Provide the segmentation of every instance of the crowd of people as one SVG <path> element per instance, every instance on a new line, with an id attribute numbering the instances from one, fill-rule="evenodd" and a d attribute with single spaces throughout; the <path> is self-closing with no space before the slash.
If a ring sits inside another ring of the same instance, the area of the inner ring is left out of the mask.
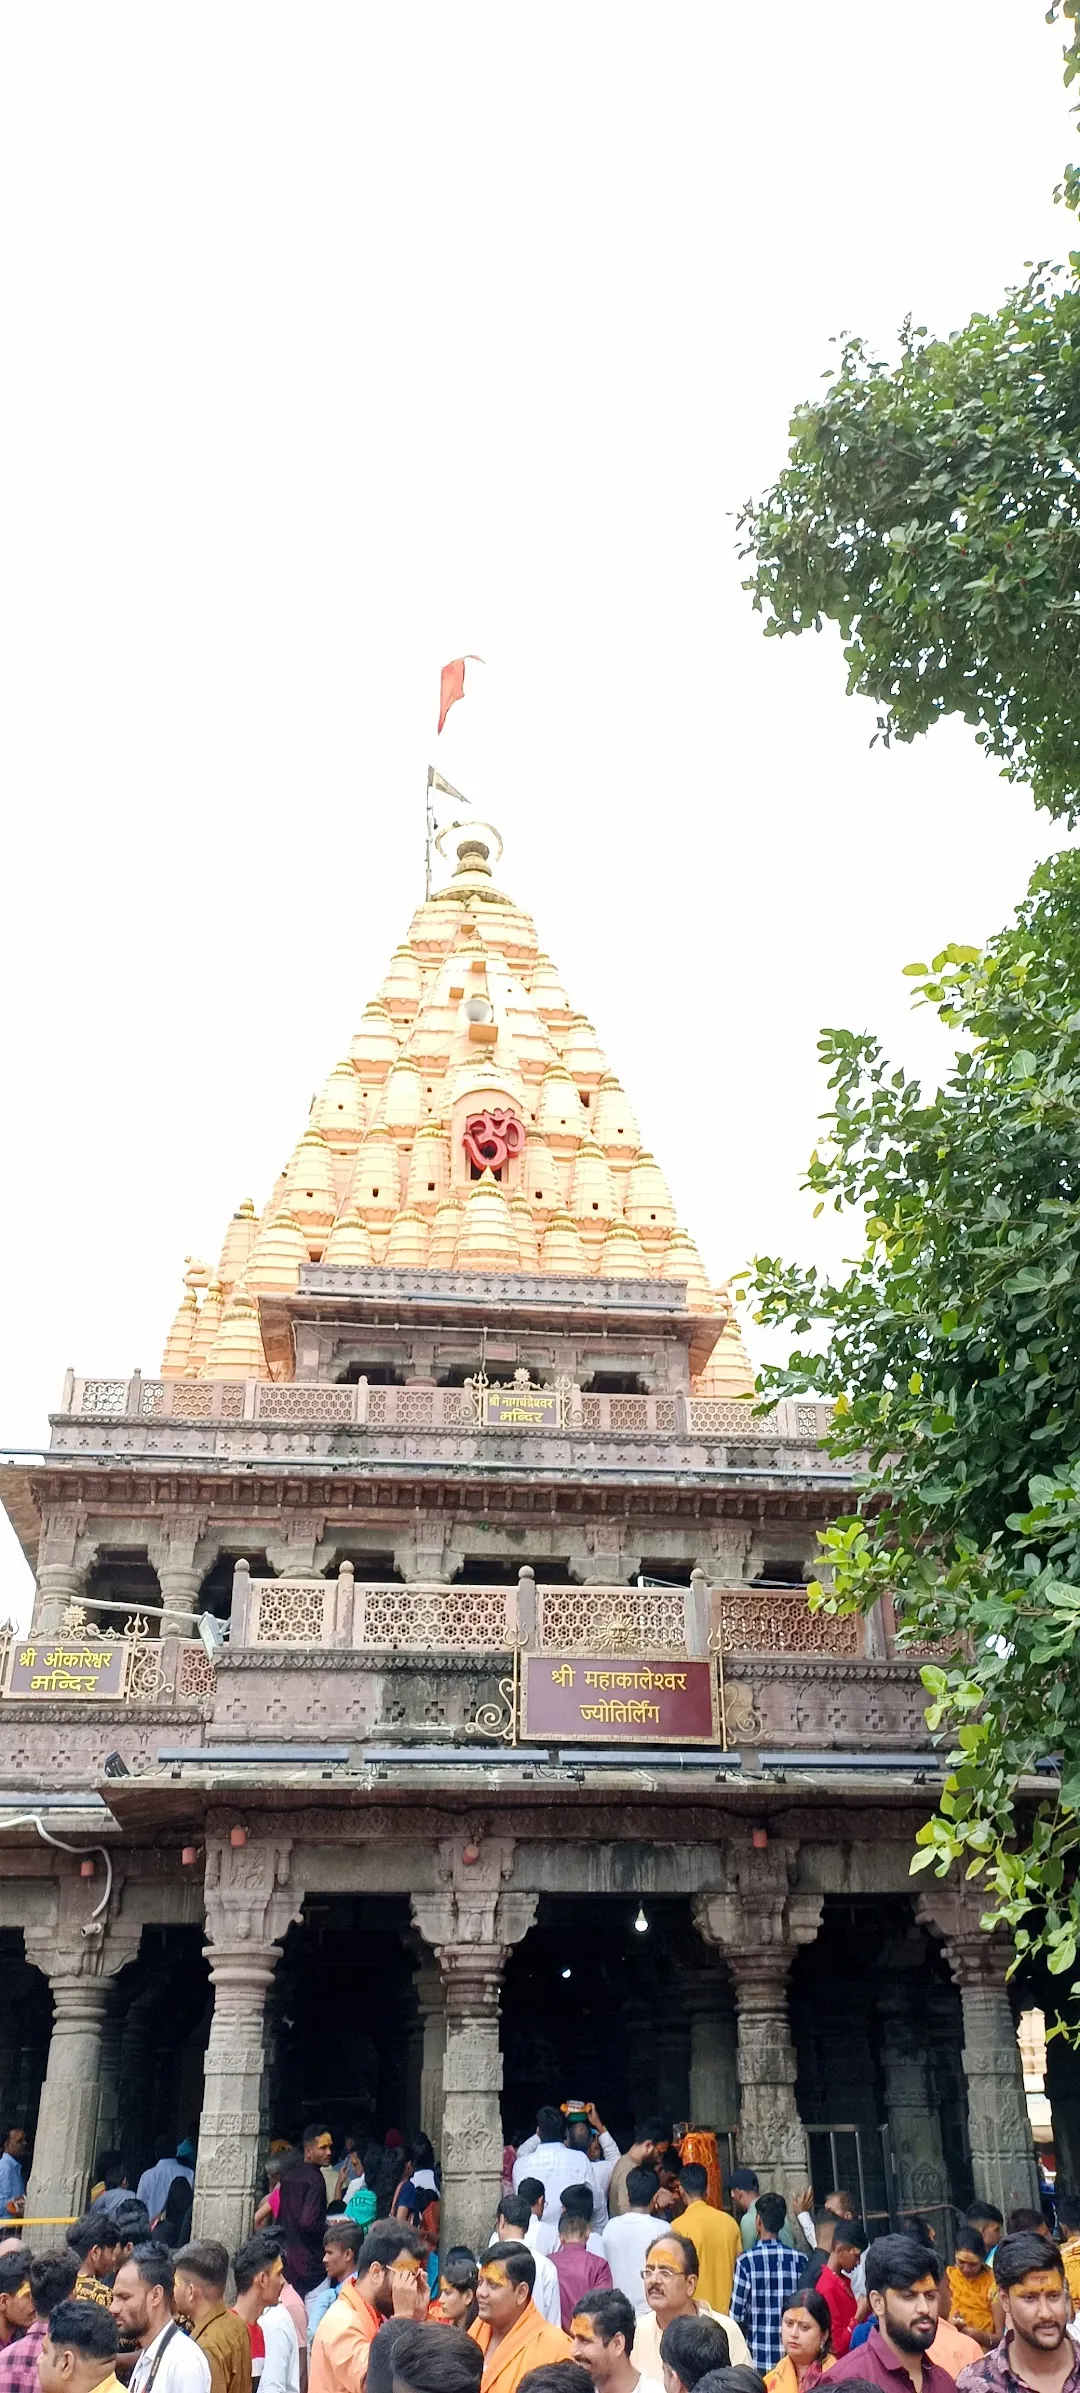
<path id="1" fill-rule="evenodd" d="M 713 2138 L 689 2135 L 676 2147 L 666 2121 L 645 2119 L 622 2154 L 590 2105 L 541 2108 L 535 2134 L 504 2155 L 504 2184 L 482 2248 L 440 2251 L 441 2189 L 438 2164 L 427 2140 L 349 2138 L 337 2160 L 329 2127 L 313 2122 L 294 2146 L 273 2150 L 248 2238 L 232 2256 L 218 2242 L 190 2237 L 195 2146 L 164 2152 L 131 2190 L 120 2153 L 100 2155 L 90 2206 L 58 2247 L 31 2253 L 17 2224 L 25 2201 L 17 2130 L 2 2140 L 0 2178 L 11 2234 L 0 2243 L 0 2393 L 324 2393 L 813 2393 L 825 2377 L 852 2393 L 1080 2393 L 1080 2240 L 1080 2198 L 1058 2197 L 1056 2230 L 1040 2213 L 972 2205 L 943 2267 L 930 2224 L 915 2216 L 871 2239 L 843 2189 L 792 2204 L 741 2169 L 722 2186 Z"/>

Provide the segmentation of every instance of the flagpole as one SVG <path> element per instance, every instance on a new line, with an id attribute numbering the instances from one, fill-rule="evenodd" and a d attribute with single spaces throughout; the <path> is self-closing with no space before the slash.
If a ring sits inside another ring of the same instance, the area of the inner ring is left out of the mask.
<path id="1" fill-rule="evenodd" d="M 430 899 L 432 874 L 431 862 L 435 833 L 435 819 L 434 798 L 436 792 L 447 796 L 466 806 L 472 802 L 449 783 L 429 764 L 427 771 L 425 819 L 425 900 Z"/>

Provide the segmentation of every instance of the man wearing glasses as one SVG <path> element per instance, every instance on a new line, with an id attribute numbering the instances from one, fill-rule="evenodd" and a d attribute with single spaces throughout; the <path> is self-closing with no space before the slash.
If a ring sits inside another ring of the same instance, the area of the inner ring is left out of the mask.
<path id="1" fill-rule="evenodd" d="M 705 2302 L 697 2299 L 698 2253 L 690 2239 L 671 2229 L 662 2232 L 648 2249 L 642 2271 L 646 2309 L 638 2313 L 633 2350 L 634 2368 L 649 2379 L 663 2379 L 659 2345 L 665 2328 L 677 2318 L 699 2315 L 715 2320 L 726 2331 L 731 2365 L 755 2365 L 741 2330 L 730 2315 L 710 2308 Z"/>
<path id="2" fill-rule="evenodd" d="M 371 2230 L 358 2252 L 356 2272 L 342 2284 L 336 2300 L 320 2321 L 310 2349 L 307 2393 L 360 2393 L 366 2378 L 369 2347 L 383 2324 L 397 2310 L 416 2315 L 417 2278 L 424 2277 L 423 2296 L 426 2309 L 426 2245 L 412 2229 L 386 2221 Z"/>

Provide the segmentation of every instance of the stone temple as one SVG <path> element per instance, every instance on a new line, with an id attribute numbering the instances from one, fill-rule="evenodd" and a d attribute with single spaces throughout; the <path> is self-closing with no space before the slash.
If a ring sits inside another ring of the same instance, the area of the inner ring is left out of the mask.
<path id="1" fill-rule="evenodd" d="M 78 2213 L 98 2147 L 118 2143 L 138 2170 L 159 2136 L 199 2126 L 196 2229 L 235 2244 L 246 2230 L 267 2141 L 314 2116 L 428 2130 L 442 2156 L 450 2240 L 488 2235 L 506 2135 L 521 2138 L 543 2098 L 590 2097 L 622 2142 L 643 2108 L 708 2128 L 769 2187 L 850 2183 L 871 2220 L 985 2196 L 1005 2206 L 1034 2198 L 1036 2176 L 1014 2014 L 1042 1994 L 1006 1981 L 1009 1951 L 980 1932 L 978 1897 L 908 1872 L 938 1765 L 926 1735 L 917 1655 L 896 1653 L 892 1617 L 836 1621 L 807 1609 L 816 1530 L 848 1500 L 813 1403 L 754 1413 L 748 1363 L 728 1296 L 712 1282 L 616 1077 L 519 905 L 498 886 L 499 835 L 478 825 L 455 834 L 447 884 L 423 903 L 261 1212 L 241 1203 L 213 1268 L 191 1263 L 157 1378 L 68 1377 L 44 1459 L 3 1468 L 0 1490 L 36 1576 L 30 1631 L 3 1631 L 0 1729 L 0 2108 L 35 2137 L 28 2215 Z M 1059 2041 L 1049 2081 L 1059 2158 L 1078 2181 L 1080 2085 Z"/>

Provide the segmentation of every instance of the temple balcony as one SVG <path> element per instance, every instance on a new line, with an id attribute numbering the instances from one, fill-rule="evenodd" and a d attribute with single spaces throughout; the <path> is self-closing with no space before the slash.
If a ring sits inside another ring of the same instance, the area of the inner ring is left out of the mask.
<path id="1" fill-rule="evenodd" d="M 571 1385 L 560 1396 L 558 1420 L 495 1428 L 480 1422 L 471 1390 L 416 1381 L 399 1386 L 306 1381 L 86 1378 L 68 1374 L 60 1412 L 51 1417 L 51 1453 L 185 1460 L 274 1458 L 400 1459 L 404 1434 L 410 1457 L 422 1461 L 515 1461 L 527 1467 L 579 1463 L 626 1469 L 638 1461 L 678 1472 L 730 1467 L 731 1452 L 737 1449 L 754 1477 L 770 1471 L 812 1473 L 843 1485 L 846 1479 L 820 1445 L 832 1412 L 827 1403 L 786 1401 L 760 1417 L 749 1400 L 667 1394 L 594 1394 Z"/>
<path id="2" fill-rule="evenodd" d="M 614 1672 L 693 1662 L 715 1674 L 717 1746 L 739 1752 L 751 1770 L 762 1748 L 929 1754 L 917 1650 L 898 1651 L 891 1618 L 880 1608 L 869 1618 L 836 1618 L 810 1609 L 806 1587 L 710 1586 L 697 1570 L 687 1586 L 544 1585 L 526 1565 L 510 1586 L 359 1581 L 345 1562 L 334 1577 L 254 1578 L 242 1560 L 236 1566 L 228 1641 L 214 1659 L 189 1637 L 112 1634 L 127 1650 L 114 1701 L 34 1700 L 25 1674 L 31 1640 L 3 1635 L 0 1721 L 14 1737 L 21 1768 L 93 1779 L 111 1752 L 135 1770 L 157 1767 L 162 1748 L 272 1741 L 276 1747 L 327 1742 L 348 1751 L 350 1769 L 364 1768 L 367 1746 L 428 1746 L 464 1742 L 496 1755 L 515 1741 L 517 1689 L 529 1656 L 598 1657 Z M 71 1614 L 62 1629 L 38 1636 L 33 1669 L 75 1669 L 84 1634 Z"/>

